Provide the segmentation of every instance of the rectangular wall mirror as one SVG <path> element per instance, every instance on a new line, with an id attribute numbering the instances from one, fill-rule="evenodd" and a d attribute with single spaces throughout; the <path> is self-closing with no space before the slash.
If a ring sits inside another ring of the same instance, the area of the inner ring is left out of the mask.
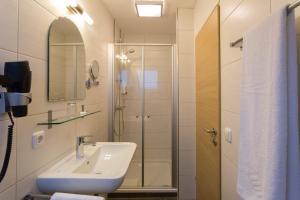
<path id="1" fill-rule="evenodd" d="M 58 18 L 51 24 L 49 32 L 48 45 L 48 101 L 66 101 L 71 100 L 84 99 L 86 94 L 85 81 L 86 62 L 85 59 L 85 48 L 83 40 L 79 31 L 75 24 L 70 20 L 66 18 Z"/>

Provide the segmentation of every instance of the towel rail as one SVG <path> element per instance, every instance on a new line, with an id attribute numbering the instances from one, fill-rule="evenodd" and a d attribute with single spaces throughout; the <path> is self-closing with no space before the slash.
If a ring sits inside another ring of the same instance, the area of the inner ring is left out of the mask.
<path id="1" fill-rule="evenodd" d="M 230 43 L 230 47 L 234 48 L 238 48 L 242 49 L 243 45 L 243 38 L 239 38 L 239 39 L 235 41 Z M 299 6 L 300 6 L 300 0 L 298 0 L 288 6 L 287 11 L 288 14 L 292 11 Z"/>

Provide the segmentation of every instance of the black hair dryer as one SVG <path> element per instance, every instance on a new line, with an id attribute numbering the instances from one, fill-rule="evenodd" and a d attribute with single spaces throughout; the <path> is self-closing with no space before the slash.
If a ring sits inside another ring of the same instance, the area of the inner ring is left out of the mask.
<path id="1" fill-rule="evenodd" d="M 7 92 L 0 92 L 0 114 L 3 113 L 12 111 L 14 117 L 22 117 L 27 115 L 27 106 L 31 101 L 30 86 L 31 88 L 31 73 L 28 61 L 22 61 L 18 62 L 9 62 L 5 63 L 4 75 L 0 75 L 0 84 L 7 89 Z"/>
<path id="2" fill-rule="evenodd" d="M 7 92 L 0 92 L 0 114 L 8 113 L 11 121 L 11 125 L 9 125 L 8 130 L 7 144 L 6 151 L 3 164 L 0 173 L 0 183 L 5 176 L 8 166 L 11 152 L 13 136 L 13 129 L 14 123 L 12 113 L 14 117 L 23 117 L 27 115 L 27 105 L 31 103 L 31 96 L 30 92 L 31 84 L 31 73 L 28 61 L 19 61 L 17 62 L 5 62 L 4 75 L 0 75 L 0 85 L 5 88 L 6 88 Z"/>

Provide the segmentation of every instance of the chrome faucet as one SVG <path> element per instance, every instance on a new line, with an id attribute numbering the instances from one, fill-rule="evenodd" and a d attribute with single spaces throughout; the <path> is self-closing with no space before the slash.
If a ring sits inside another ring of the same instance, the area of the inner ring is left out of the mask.
<path id="1" fill-rule="evenodd" d="M 76 140 L 76 157 L 79 159 L 84 157 L 84 145 L 88 144 L 92 144 L 93 143 L 87 142 L 85 142 L 85 138 L 90 138 L 94 136 L 78 136 Z"/>

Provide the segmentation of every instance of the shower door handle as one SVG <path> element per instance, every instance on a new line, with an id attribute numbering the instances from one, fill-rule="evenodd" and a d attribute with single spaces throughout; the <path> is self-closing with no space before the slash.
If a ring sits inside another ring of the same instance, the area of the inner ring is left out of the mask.
<path id="1" fill-rule="evenodd" d="M 214 143 L 214 146 L 217 146 L 217 139 L 216 141 L 217 137 L 216 139 L 217 133 L 217 132 L 213 127 L 211 130 L 206 128 L 203 128 L 203 131 L 208 134 L 210 135 L 210 140 L 213 145 Z"/>

